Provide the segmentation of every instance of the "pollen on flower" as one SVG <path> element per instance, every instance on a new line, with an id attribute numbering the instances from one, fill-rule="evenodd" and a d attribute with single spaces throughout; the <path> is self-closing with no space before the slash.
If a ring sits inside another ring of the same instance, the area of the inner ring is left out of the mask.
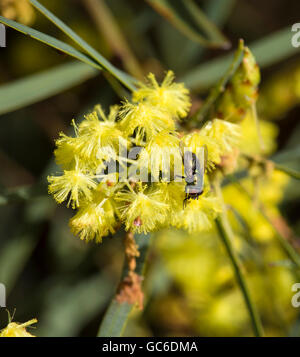
<path id="1" fill-rule="evenodd" d="M 159 85 L 153 73 L 148 74 L 148 80 L 149 80 L 147 84 L 140 84 L 140 88 L 133 93 L 133 100 L 136 102 L 144 101 L 145 100 L 155 106 L 166 109 L 173 116 L 177 117 L 182 118 L 186 117 L 188 113 L 191 106 L 191 103 L 189 95 L 189 90 L 185 87 L 183 83 L 174 83 L 174 74 L 172 71 L 168 71 L 161 85 Z"/>

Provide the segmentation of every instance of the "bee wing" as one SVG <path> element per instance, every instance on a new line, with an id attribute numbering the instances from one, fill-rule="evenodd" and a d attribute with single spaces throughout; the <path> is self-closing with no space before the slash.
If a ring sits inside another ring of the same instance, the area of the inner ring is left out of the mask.
<path id="1" fill-rule="evenodd" d="M 191 151 L 185 150 L 184 153 L 184 170 L 185 178 L 188 183 L 192 183 L 194 179 L 193 176 L 194 176 L 193 169 L 193 154 Z"/>
<path id="2" fill-rule="evenodd" d="M 205 170 L 207 159 L 207 150 L 206 146 L 203 146 L 197 150 L 196 161 L 196 173 L 195 171 L 196 179 L 196 185 L 200 192 L 202 192 L 204 187 L 204 178 Z"/>

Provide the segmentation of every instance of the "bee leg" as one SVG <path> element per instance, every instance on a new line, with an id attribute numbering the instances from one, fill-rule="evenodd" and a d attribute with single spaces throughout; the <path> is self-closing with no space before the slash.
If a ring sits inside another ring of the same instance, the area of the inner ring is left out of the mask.
<path id="1" fill-rule="evenodd" d="M 174 179 L 179 178 L 184 179 L 185 177 L 184 176 L 176 175 L 175 175 Z"/>
<path id="2" fill-rule="evenodd" d="M 189 200 L 188 193 L 187 195 L 186 193 L 185 198 L 183 201 L 183 209 L 185 209 L 187 204 L 188 198 Z"/>

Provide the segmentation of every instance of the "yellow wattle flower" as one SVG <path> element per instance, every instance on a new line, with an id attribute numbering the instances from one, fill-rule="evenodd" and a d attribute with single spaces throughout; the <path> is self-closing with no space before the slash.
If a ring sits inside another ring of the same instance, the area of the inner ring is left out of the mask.
<path id="1" fill-rule="evenodd" d="M 148 80 L 149 80 L 147 84 L 140 84 L 140 88 L 133 93 L 133 101 L 137 102 L 146 101 L 153 105 L 166 110 L 174 116 L 181 118 L 186 117 L 188 113 L 191 106 L 191 101 L 189 95 L 189 90 L 185 87 L 183 83 L 174 83 L 174 74 L 172 71 L 168 71 L 161 85 L 159 85 L 155 78 L 154 74 L 150 73 L 148 76 Z"/>
<path id="2" fill-rule="evenodd" d="M 97 185 L 93 179 L 95 177 L 85 172 L 80 169 L 78 163 L 74 170 L 65 170 L 61 176 L 49 176 L 48 181 L 50 184 L 48 188 L 49 193 L 53 195 L 54 198 L 59 204 L 68 199 L 67 207 L 71 204 L 72 208 L 80 207 L 80 199 L 90 200 L 92 196 L 91 191 L 92 189 L 96 188 Z"/>
<path id="3" fill-rule="evenodd" d="M 236 124 L 223 120 L 218 119 L 214 119 L 208 123 L 200 132 L 214 140 L 218 145 L 222 154 L 230 153 L 234 148 L 238 146 L 240 140 L 241 134 L 240 126 Z"/>
<path id="4" fill-rule="evenodd" d="M 37 319 L 34 319 L 22 324 L 14 322 L 10 322 L 7 327 L 1 330 L 0 333 L 0 337 L 35 337 L 35 336 L 26 331 L 26 327 L 27 327 L 33 324 L 37 323 Z"/>
<path id="5" fill-rule="evenodd" d="M 207 161 L 206 165 L 208 170 L 212 170 L 215 166 L 221 162 L 221 158 L 222 152 L 220 147 L 215 139 L 207 136 L 205 132 L 201 130 L 198 130 L 186 135 L 182 138 L 182 142 L 181 146 L 187 150 L 191 151 L 196 154 L 202 148 L 206 145 L 207 151 Z"/>
<path id="6" fill-rule="evenodd" d="M 89 241 L 94 240 L 98 243 L 102 243 L 102 237 L 106 236 L 110 233 L 115 233 L 115 229 L 116 223 L 114 206 L 110 198 L 105 197 L 102 193 L 96 191 L 92 201 L 81 204 L 79 209 L 73 218 L 71 218 L 69 223 L 71 230 L 74 235 L 78 235 L 81 240 Z"/>
<path id="7" fill-rule="evenodd" d="M 185 187 L 186 183 L 183 178 L 183 182 L 161 182 L 156 184 L 155 186 L 159 191 L 164 201 L 169 207 L 170 213 L 171 215 L 175 212 L 182 209 L 183 207 L 183 201 L 185 197 Z"/>
<path id="8" fill-rule="evenodd" d="M 116 201 L 118 201 L 122 204 L 119 208 L 122 214 L 122 220 L 124 221 L 126 230 L 129 230 L 135 233 L 147 233 L 157 229 L 160 224 L 164 223 L 168 215 L 169 205 L 164 202 L 161 192 L 156 189 L 147 190 L 147 186 L 138 185 L 137 192 L 132 190 L 119 192 L 116 196 Z"/>
<path id="9" fill-rule="evenodd" d="M 160 171 L 162 174 L 162 180 L 166 179 L 166 180 L 170 181 L 170 176 L 172 173 L 172 168 L 177 167 L 181 170 L 182 164 L 182 158 L 179 145 L 180 141 L 176 132 L 171 132 L 167 130 L 163 130 L 152 138 L 142 150 L 139 155 L 137 162 L 137 167 L 142 168 L 146 168 L 151 174 L 152 178 L 156 181 L 158 181 L 160 176 Z"/>
<path id="10" fill-rule="evenodd" d="M 146 102 L 136 103 L 138 104 L 133 104 L 129 102 L 125 102 L 121 108 L 119 114 L 121 120 L 119 124 L 121 129 L 127 136 L 131 136 L 134 134 L 138 143 L 142 142 L 144 140 L 148 141 L 152 139 L 158 133 L 163 130 L 169 130 L 171 131 L 175 129 L 175 123 L 172 117 L 169 112 L 161 108 L 153 106 L 153 105 Z"/>
<path id="11" fill-rule="evenodd" d="M 76 163 L 76 157 L 80 158 L 82 153 L 78 150 L 76 150 L 77 146 L 77 138 L 75 137 L 70 137 L 61 132 L 60 134 L 59 132 L 59 137 L 56 141 L 56 148 L 54 152 L 55 158 L 56 163 L 66 170 L 70 170 L 73 169 Z"/>
<path id="12" fill-rule="evenodd" d="M 77 137 L 70 137 L 60 132 L 60 137 L 56 142 L 57 149 L 54 152 L 57 164 L 61 165 L 65 169 L 69 169 L 74 167 L 74 156 L 78 157 L 86 166 L 95 170 L 102 165 L 104 160 L 118 159 L 118 152 L 129 145 L 126 139 L 125 139 L 116 122 L 119 106 L 112 106 L 107 117 L 99 104 L 93 112 L 85 116 L 85 118 L 78 127 L 73 123 Z"/>
<path id="13" fill-rule="evenodd" d="M 78 127 L 77 139 L 78 143 L 78 149 L 83 157 L 88 160 L 108 160 L 112 158 L 117 159 L 117 152 L 121 149 L 127 146 L 127 140 L 123 137 L 123 133 L 119 130 L 118 125 L 115 121 L 117 114 L 118 106 L 112 107 L 108 119 L 105 115 L 100 106 L 97 106 L 95 111 L 85 116 L 85 120 L 82 121 Z"/>
<path id="14" fill-rule="evenodd" d="M 117 124 L 115 121 L 117 114 L 118 106 L 112 107 L 108 119 L 105 115 L 100 106 L 97 106 L 95 111 L 85 116 L 85 120 L 82 121 L 78 127 L 78 136 L 82 142 L 82 150 L 87 157 L 95 157 L 107 159 L 106 152 L 110 152 L 109 147 L 111 152 L 119 150 L 119 142 L 121 141 L 122 146 L 126 146 L 127 142 L 123 137 L 123 133 L 119 129 Z"/>

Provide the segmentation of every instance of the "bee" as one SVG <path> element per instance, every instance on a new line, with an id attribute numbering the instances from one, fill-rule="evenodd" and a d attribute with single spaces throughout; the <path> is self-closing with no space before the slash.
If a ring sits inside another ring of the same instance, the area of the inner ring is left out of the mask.
<path id="1" fill-rule="evenodd" d="M 205 145 L 199 151 L 198 155 L 190 151 L 185 151 L 183 156 L 184 168 L 184 174 L 185 174 L 184 178 L 186 182 L 185 191 L 185 198 L 183 202 L 183 208 L 185 208 L 188 200 L 193 199 L 198 199 L 201 194 L 202 196 L 204 189 L 204 175 L 206 166 L 207 158 L 207 149 Z"/>

